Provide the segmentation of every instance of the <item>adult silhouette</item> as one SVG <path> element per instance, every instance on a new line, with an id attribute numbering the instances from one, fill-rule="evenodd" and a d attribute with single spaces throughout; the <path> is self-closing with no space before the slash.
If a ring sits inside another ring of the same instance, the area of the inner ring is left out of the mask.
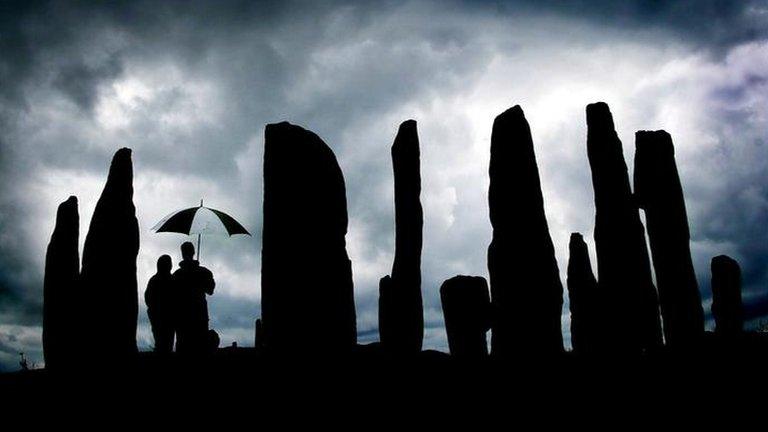
<path id="1" fill-rule="evenodd" d="M 173 349 L 175 330 L 175 295 L 171 271 L 172 267 L 172 261 L 170 255 L 163 255 L 157 259 L 157 273 L 150 278 L 145 293 L 145 301 L 155 343 L 155 351 L 161 353 L 170 353 Z"/>
<path id="2" fill-rule="evenodd" d="M 190 242 L 186 242 L 181 245 L 182 260 L 179 264 L 179 269 L 174 272 L 172 277 L 177 299 L 177 333 L 176 350 L 181 353 L 205 351 L 209 345 L 208 328 L 208 312 L 206 295 L 213 295 L 215 282 L 211 271 L 204 267 L 200 266 L 198 261 L 194 259 L 195 253 L 194 245 Z"/>

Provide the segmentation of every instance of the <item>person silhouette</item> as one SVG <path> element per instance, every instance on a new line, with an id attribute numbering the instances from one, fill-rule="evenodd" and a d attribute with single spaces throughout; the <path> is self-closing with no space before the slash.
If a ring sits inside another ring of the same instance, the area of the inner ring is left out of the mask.
<path id="1" fill-rule="evenodd" d="M 194 245 L 190 242 L 186 242 L 181 245 L 182 260 L 179 264 L 179 268 L 174 272 L 172 277 L 177 297 L 177 330 L 176 350 L 180 353 L 198 352 L 205 351 L 208 346 L 208 321 L 209 321 L 206 295 L 213 295 L 215 284 L 212 272 L 206 268 L 199 265 L 198 261 L 194 260 L 195 250 Z"/>
<path id="2" fill-rule="evenodd" d="M 172 261 L 170 255 L 161 255 L 157 261 L 157 273 L 150 278 L 145 293 L 145 301 L 155 343 L 155 351 L 159 353 L 169 353 L 173 350 L 175 327 L 174 299 L 175 295 L 171 272 L 172 268 Z"/>

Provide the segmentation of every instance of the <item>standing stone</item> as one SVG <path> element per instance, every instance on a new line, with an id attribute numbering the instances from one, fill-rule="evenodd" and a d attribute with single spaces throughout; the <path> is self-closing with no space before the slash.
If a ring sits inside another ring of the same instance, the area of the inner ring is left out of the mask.
<path id="1" fill-rule="evenodd" d="M 587 246 L 580 233 L 571 233 L 569 248 L 569 260 L 567 272 L 567 285 L 568 289 L 571 321 L 571 339 L 573 351 L 580 354 L 588 354 L 595 353 L 600 347 L 600 333 L 602 323 L 600 319 L 601 308 L 597 282 L 593 274 Z"/>
<path id="2" fill-rule="evenodd" d="M 421 286 L 421 260 L 423 213 L 420 201 L 420 157 L 417 124 L 413 119 L 402 123 L 391 149 L 394 175 L 395 195 L 395 255 L 391 278 L 386 280 L 382 279 L 380 287 L 380 333 L 382 346 L 388 351 L 403 354 L 421 352 L 424 328 Z"/>
<path id="3" fill-rule="evenodd" d="M 711 309 L 715 322 L 715 333 L 727 337 L 737 336 L 743 332 L 744 316 L 741 292 L 741 270 L 737 261 L 725 255 L 721 255 L 711 259 L 711 286 L 713 297 Z"/>
<path id="4" fill-rule="evenodd" d="M 459 359 L 472 360 L 482 359 L 488 356 L 486 334 L 490 327 L 490 300 L 487 283 L 484 277 L 466 276 L 459 275 L 447 280 L 441 286 L 440 293 L 449 346 L 451 355 Z"/>
<path id="5" fill-rule="evenodd" d="M 587 144 L 589 162 L 591 167 L 596 211 L 594 234 L 595 238 L 599 289 L 605 305 L 607 320 L 604 324 L 608 347 L 623 353 L 634 353 L 656 348 L 662 345 L 661 328 L 656 290 L 653 284 L 644 230 L 639 214 L 639 210 L 633 198 L 621 143 L 615 131 L 612 116 L 607 104 L 600 102 L 588 105 L 586 110 L 588 131 Z"/>
<path id="6" fill-rule="evenodd" d="M 136 336 L 138 309 L 138 296 L 136 271 L 136 261 L 139 248 L 139 233 L 133 200 L 133 172 L 130 148 L 122 148 L 115 153 L 104 189 L 96 205 L 84 244 L 81 276 L 83 303 L 84 331 L 93 335 L 89 339 L 90 347 L 105 359 L 105 366 L 112 362 L 121 363 L 131 360 L 137 351 Z"/>
<path id="7" fill-rule="evenodd" d="M 60 370 L 74 363 L 76 356 L 75 347 L 78 331 L 76 320 L 78 319 L 75 299 L 78 293 L 77 281 L 79 276 L 79 226 L 78 203 L 76 196 L 71 196 L 59 205 L 56 218 L 56 224 L 46 253 L 44 285 L 43 330 L 42 336 L 46 370 Z"/>
<path id="8" fill-rule="evenodd" d="M 526 355 L 536 356 L 561 352 L 563 348 L 561 328 L 562 297 L 563 293 L 552 241 L 549 234 L 539 176 L 530 129 L 520 105 L 501 113 L 494 121 L 491 142 L 489 205 L 493 236 L 488 252 L 488 265 L 490 277 L 493 319 L 492 352 L 493 356 Z"/>
<path id="9" fill-rule="evenodd" d="M 263 344 L 264 340 L 262 320 L 259 318 L 255 320 L 254 347 L 259 351 L 263 350 Z"/>
<path id="10" fill-rule="evenodd" d="M 665 341 L 670 346 L 689 346 L 700 341 L 704 333 L 704 319 L 700 294 L 691 256 L 689 227 L 682 187 L 676 166 L 672 139 L 666 131 L 640 131 L 636 133 L 636 147 L 634 177 L 635 196 L 638 204 L 645 212 L 648 235 L 656 277 Z"/>
<path id="11" fill-rule="evenodd" d="M 379 336 L 381 344 L 386 347 L 387 351 L 391 353 L 395 347 L 389 348 L 396 339 L 395 325 L 393 321 L 397 320 L 394 311 L 394 307 L 392 295 L 392 280 L 391 276 L 387 275 L 380 279 L 379 284 L 378 318 L 379 332 Z"/>
<path id="12" fill-rule="evenodd" d="M 348 224 L 346 195 L 343 174 L 331 149 L 315 134 L 298 126 L 283 122 L 267 125 L 265 130 L 262 274 L 262 317 L 265 349 L 278 353 L 315 351 L 319 353 L 338 354 L 351 350 L 356 344 L 356 322 L 351 264 L 347 254 L 345 239 Z"/>

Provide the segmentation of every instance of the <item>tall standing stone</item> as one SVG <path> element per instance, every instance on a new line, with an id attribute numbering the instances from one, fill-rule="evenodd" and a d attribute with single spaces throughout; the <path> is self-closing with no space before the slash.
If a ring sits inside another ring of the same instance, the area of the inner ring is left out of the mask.
<path id="1" fill-rule="evenodd" d="M 672 138 L 666 131 L 654 131 L 640 131 L 636 133 L 636 147 L 634 177 L 635 196 L 638 204 L 645 212 L 648 235 L 656 277 L 665 341 L 670 346 L 689 346 L 700 341 L 704 331 L 704 318 L 699 289 L 690 252 L 690 235 L 687 214 L 682 187 L 676 165 Z"/>
<path id="2" fill-rule="evenodd" d="M 569 259 L 567 273 L 567 282 L 571 321 L 571 339 L 573 351 L 580 354 L 593 354 L 601 348 L 600 332 L 601 326 L 606 325 L 600 320 L 601 308 L 598 287 L 592 269 L 587 246 L 580 233 L 571 233 L 569 248 Z"/>
<path id="3" fill-rule="evenodd" d="M 394 344 L 398 335 L 395 328 L 397 319 L 392 291 L 392 279 L 390 275 L 386 275 L 380 279 L 379 284 L 378 318 L 379 334 L 380 342 L 390 354 L 396 353 Z"/>
<path id="4" fill-rule="evenodd" d="M 77 325 L 78 313 L 75 300 L 78 294 L 79 262 L 79 225 L 78 202 L 76 196 L 71 196 L 58 206 L 56 224 L 47 249 L 45 265 L 44 289 L 43 326 L 42 337 L 46 370 L 60 370 L 73 364 L 77 356 L 75 349 L 79 331 Z"/>
<path id="5" fill-rule="evenodd" d="M 632 195 L 621 143 L 615 130 L 612 116 L 607 104 L 601 102 L 588 105 L 586 110 L 588 131 L 587 148 L 593 183 L 596 213 L 594 234 L 595 238 L 599 289 L 604 301 L 607 320 L 605 324 L 607 346 L 624 353 L 630 353 L 657 348 L 662 342 L 657 294 L 653 284 L 644 230 L 639 214 L 639 210 Z"/>
<path id="6" fill-rule="evenodd" d="M 484 277 L 466 276 L 456 276 L 445 281 L 440 288 L 440 294 L 449 346 L 451 355 L 459 359 L 472 360 L 482 359 L 488 356 L 486 334 L 490 327 L 490 300 L 487 282 Z"/>
<path id="7" fill-rule="evenodd" d="M 725 255 L 721 255 L 711 259 L 711 286 L 713 298 L 711 309 L 715 322 L 715 333 L 727 337 L 737 336 L 743 332 L 744 316 L 741 291 L 741 270 L 737 261 Z"/>
<path id="8" fill-rule="evenodd" d="M 138 300 L 136 263 L 139 246 L 139 234 L 133 199 L 133 172 L 130 148 L 122 148 L 114 154 L 106 184 L 94 210 L 83 248 L 81 283 L 82 288 L 84 332 L 90 333 L 89 346 L 105 359 L 105 364 L 127 362 L 137 353 L 136 335 Z"/>
<path id="9" fill-rule="evenodd" d="M 259 318 L 255 320 L 254 347 L 259 351 L 263 350 L 263 343 L 264 341 L 262 320 Z"/>
<path id="10" fill-rule="evenodd" d="M 419 353 L 422 348 L 424 327 L 421 285 L 421 261 L 423 212 L 420 200 L 421 183 L 420 172 L 420 153 L 416 122 L 412 119 L 402 123 L 391 149 L 394 175 L 395 219 L 395 255 L 391 278 L 380 282 L 380 334 L 382 346 L 389 351 L 399 353 Z"/>
<path id="11" fill-rule="evenodd" d="M 491 140 L 489 205 L 493 236 L 488 253 L 493 318 L 492 351 L 493 356 L 526 355 L 543 355 L 561 352 L 563 348 L 561 328 L 562 297 L 563 293 L 552 241 L 549 234 L 539 176 L 530 129 L 520 106 L 516 106 L 495 117 Z"/>
<path id="12" fill-rule="evenodd" d="M 351 264 L 347 254 L 345 239 L 348 221 L 344 178 L 335 156 L 329 147 L 315 134 L 298 126 L 284 122 L 267 125 L 265 130 L 262 274 L 262 317 L 265 349 L 275 353 L 298 351 L 339 354 L 352 349 L 356 343 L 356 322 Z"/>

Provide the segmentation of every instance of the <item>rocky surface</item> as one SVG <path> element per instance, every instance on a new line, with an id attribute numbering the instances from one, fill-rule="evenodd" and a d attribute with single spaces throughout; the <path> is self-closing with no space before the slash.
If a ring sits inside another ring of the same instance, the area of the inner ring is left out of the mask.
<path id="1" fill-rule="evenodd" d="M 666 345 L 682 347 L 698 344 L 704 332 L 704 317 L 699 289 L 691 256 L 689 225 L 683 191 L 675 160 L 674 148 L 671 137 L 666 131 L 640 131 L 636 133 L 636 143 L 634 183 L 636 201 L 645 213 L 646 224 L 657 284 Z"/>
<path id="2" fill-rule="evenodd" d="M 298 350 L 334 354 L 353 349 L 356 342 L 356 322 L 351 263 L 347 255 L 345 238 L 348 222 L 345 184 L 343 174 L 331 149 L 315 134 L 298 126 L 284 122 L 267 125 L 265 133 L 262 256 L 262 320 L 265 349 L 278 353 Z"/>
<path id="3" fill-rule="evenodd" d="M 380 283 L 381 302 L 380 311 L 385 316 L 380 318 L 380 334 L 383 348 L 391 352 L 404 354 L 421 352 L 424 332 L 423 305 L 421 286 L 421 265 L 423 212 L 420 200 L 421 183 L 420 170 L 420 153 L 416 122 L 412 119 L 402 123 L 391 149 L 394 177 L 395 221 L 395 258 L 390 279 Z"/>
<path id="4" fill-rule="evenodd" d="M 490 299 L 487 281 L 483 277 L 459 275 L 447 280 L 441 285 L 440 293 L 445 324 L 451 356 L 461 360 L 481 359 L 488 356 L 486 334 L 490 328 Z"/>
<path id="5" fill-rule="evenodd" d="M 588 248 L 581 234 L 572 232 L 569 244 L 569 259 L 567 271 L 567 282 L 571 322 L 571 343 L 574 352 L 581 354 L 592 354 L 600 350 L 602 346 L 600 334 L 602 322 L 601 317 L 603 307 L 600 303 L 600 299 L 597 282 L 594 276 L 588 252 Z"/>
<path id="6" fill-rule="evenodd" d="M 596 211 L 594 233 L 596 249 L 599 291 L 605 302 L 606 322 L 606 347 L 621 352 L 640 352 L 659 348 L 662 343 L 661 324 L 656 290 L 653 284 L 644 230 L 637 205 L 633 198 L 621 143 L 615 130 L 612 115 L 606 103 L 598 102 L 587 106 L 587 151 L 591 169 Z"/>
<path id="7" fill-rule="evenodd" d="M 136 335 L 138 304 L 136 262 L 139 246 L 139 234 L 133 199 L 133 169 L 130 149 L 122 148 L 116 152 L 113 158 L 105 187 L 95 207 L 83 248 L 81 281 L 82 285 L 82 305 L 83 323 L 82 334 L 88 334 L 86 345 L 102 353 L 106 361 L 124 362 L 137 353 Z"/>
<path id="8" fill-rule="evenodd" d="M 43 345 L 46 368 L 52 370 L 71 366 L 76 358 L 76 342 L 78 338 L 78 328 L 77 323 L 79 310 L 76 302 L 79 292 L 78 280 L 80 271 L 79 252 L 79 223 L 78 202 L 76 196 L 71 196 L 58 206 L 55 226 L 47 250 L 45 264 L 43 322 Z"/>
<path id="9" fill-rule="evenodd" d="M 563 348 L 561 320 L 563 290 L 545 213 L 538 169 L 530 129 L 520 106 L 516 106 L 495 117 L 491 139 L 489 205 L 493 236 L 488 252 L 488 263 L 493 314 L 492 351 L 493 356 L 524 355 L 545 355 L 561 352 Z"/>
<path id="10" fill-rule="evenodd" d="M 743 332 L 744 322 L 744 316 L 741 289 L 741 270 L 737 261 L 725 255 L 721 255 L 713 258 L 711 262 L 711 285 L 713 297 L 712 312 L 715 322 L 715 333 L 724 336 L 737 336 Z"/>

